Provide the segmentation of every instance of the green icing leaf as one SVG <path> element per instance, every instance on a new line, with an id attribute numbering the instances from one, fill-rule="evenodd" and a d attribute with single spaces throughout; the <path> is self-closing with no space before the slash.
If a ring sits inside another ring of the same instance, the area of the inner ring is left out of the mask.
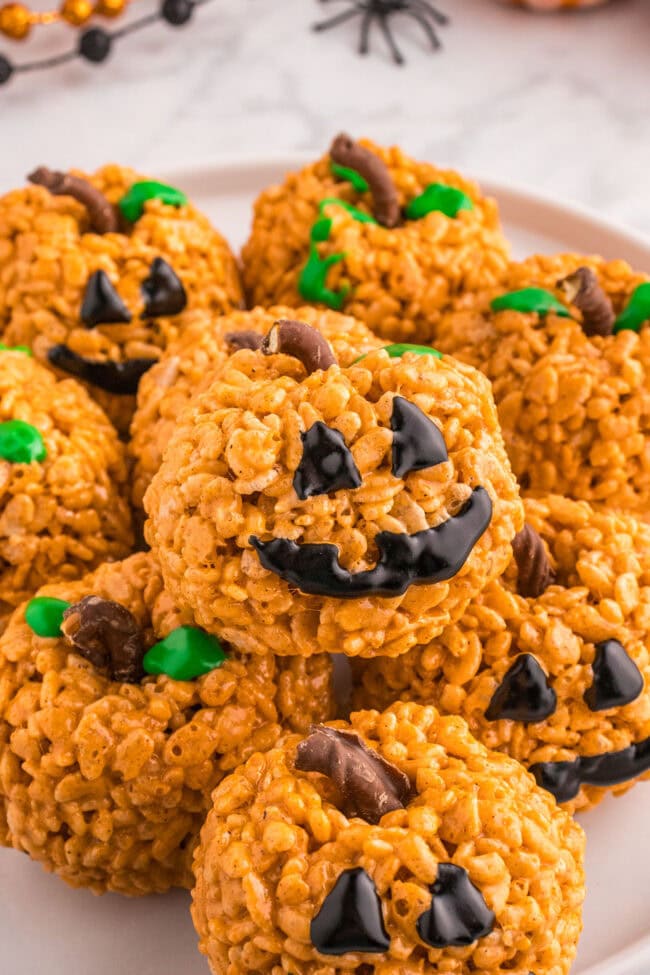
<path id="1" fill-rule="evenodd" d="M 331 172 L 341 180 L 350 182 L 354 189 L 358 192 L 362 193 L 369 191 L 369 185 L 363 176 L 354 169 L 340 165 L 330 160 Z"/>
<path id="2" fill-rule="evenodd" d="M 422 355 L 430 355 L 440 359 L 442 358 L 442 353 L 435 348 L 421 345 L 404 343 L 392 344 L 383 348 L 390 358 L 399 358 L 408 352 L 412 352 Z M 369 353 L 366 353 L 354 361 L 355 364 L 363 360 Z"/>
<path id="3" fill-rule="evenodd" d="M 345 253 L 334 254 L 322 259 L 318 253 L 316 245 L 313 241 L 310 246 L 310 252 L 308 260 L 301 272 L 298 283 L 298 291 L 306 301 L 322 303 L 334 310 L 340 310 L 349 291 L 347 286 L 335 291 L 327 287 L 326 280 L 329 268 L 345 259 Z"/>
<path id="4" fill-rule="evenodd" d="M 151 674 L 165 674 L 175 680 L 184 681 L 192 680 L 221 666 L 228 657 L 217 638 L 196 627 L 182 626 L 173 631 L 166 637 L 152 647 L 144 656 L 143 664 L 145 672 Z"/>
<path id="5" fill-rule="evenodd" d="M 70 606 L 69 602 L 52 597 L 35 597 L 27 605 L 25 612 L 25 621 L 35 634 L 41 637 L 55 638 L 62 635 L 61 628 L 64 613 Z"/>
<path id="6" fill-rule="evenodd" d="M 357 222 L 364 223 L 373 224 L 377 225 L 377 220 L 371 215 L 359 209 L 348 203 L 337 198 L 324 198 L 319 205 L 319 209 L 322 215 L 326 206 L 332 205 L 336 205 L 346 210 Z"/>
<path id="7" fill-rule="evenodd" d="M 620 313 L 615 322 L 613 331 L 616 333 L 623 330 L 632 330 L 638 332 L 644 323 L 650 321 L 650 282 L 639 285 L 633 293 L 625 309 Z"/>
<path id="8" fill-rule="evenodd" d="M 332 222 L 331 218 L 325 217 L 321 217 L 313 224 L 310 237 L 313 242 L 323 242 L 328 240 L 332 226 Z"/>
<path id="9" fill-rule="evenodd" d="M 561 317 L 571 317 L 569 310 L 549 291 L 541 288 L 530 287 L 503 294 L 492 300 L 491 307 L 493 311 L 512 310 L 524 313 L 536 313 L 541 316 L 552 312 Z"/>
<path id="10" fill-rule="evenodd" d="M 135 182 L 118 202 L 118 206 L 125 219 L 131 223 L 135 223 L 142 215 L 144 211 L 144 205 L 148 200 L 157 199 L 167 205 L 179 207 L 187 204 L 187 196 L 179 189 L 154 180 Z"/>
<path id="11" fill-rule="evenodd" d="M 0 457 L 12 463 L 30 463 L 34 461 L 42 461 L 46 458 L 47 453 L 41 433 L 32 425 L 24 421 L 15 419 L 0 423 Z"/>
<path id="12" fill-rule="evenodd" d="M 22 353 L 30 357 L 32 356 L 32 352 L 30 348 L 24 345 L 10 346 L 0 342 L 0 351 L 6 351 L 17 352 Z"/>
<path id="13" fill-rule="evenodd" d="M 462 210 L 474 210 L 474 203 L 469 196 L 455 187 L 440 183 L 432 183 L 422 193 L 411 201 L 405 208 L 405 216 L 411 220 L 421 219 L 429 213 L 436 211 L 441 212 L 452 219 Z"/>

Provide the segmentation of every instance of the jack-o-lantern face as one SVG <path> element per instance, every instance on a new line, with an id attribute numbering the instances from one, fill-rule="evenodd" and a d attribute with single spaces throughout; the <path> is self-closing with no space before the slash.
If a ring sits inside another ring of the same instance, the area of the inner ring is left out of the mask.
<path id="1" fill-rule="evenodd" d="M 509 543 L 522 518 L 517 488 L 507 465 L 487 386 L 478 374 L 423 348 L 415 351 L 397 347 L 370 352 L 346 370 L 338 367 L 324 337 L 303 323 L 284 321 L 273 327 L 259 351 L 242 350 L 230 358 L 213 384 L 188 407 L 145 498 L 149 541 L 160 556 L 167 583 L 181 606 L 191 606 L 198 623 L 242 649 L 308 654 L 324 649 L 355 655 L 399 654 L 418 642 L 418 634 L 439 632 L 445 621 L 456 617 L 508 556 Z"/>
<path id="2" fill-rule="evenodd" d="M 139 180 L 133 172 L 109 165 L 90 178 L 38 169 L 30 178 L 35 186 L 7 194 L 0 202 L 0 243 L 4 272 L 0 290 L 0 324 L 5 342 L 30 346 L 37 358 L 56 369 L 59 375 L 73 375 L 82 381 L 123 431 L 128 427 L 139 379 L 187 324 L 238 307 L 242 299 L 235 260 L 226 243 L 180 191 L 160 183 Z"/>
<path id="3" fill-rule="evenodd" d="M 441 717 L 434 708 L 402 703 L 380 713 L 359 710 L 346 722 L 312 728 L 309 738 L 288 737 L 279 747 L 253 757 L 217 787 L 196 855 L 192 913 L 202 948 L 215 972 L 223 970 L 225 958 L 243 975 L 285 967 L 296 975 L 366 973 L 413 975 L 430 970 L 466 975 L 483 970 L 564 974 L 569 972 L 581 926 L 583 834 L 580 828 L 526 773 L 520 763 L 477 744 L 461 719 Z M 246 943 L 239 935 L 246 925 Z"/>
<path id="4" fill-rule="evenodd" d="M 426 647 L 416 649 L 397 662 L 376 660 L 357 665 L 356 703 L 381 707 L 398 697 L 436 704 L 445 712 L 462 714 L 479 740 L 520 760 L 535 776 L 539 784 L 572 809 L 585 809 L 600 801 L 608 789 L 619 793 L 650 772 L 650 657 L 648 652 L 650 591 L 650 528 L 630 517 L 593 511 L 588 504 L 554 497 L 525 500 L 527 527 L 513 542 L 515 558 L 502 579 L 492 582 L 468 608 L 464 617 Z"/>

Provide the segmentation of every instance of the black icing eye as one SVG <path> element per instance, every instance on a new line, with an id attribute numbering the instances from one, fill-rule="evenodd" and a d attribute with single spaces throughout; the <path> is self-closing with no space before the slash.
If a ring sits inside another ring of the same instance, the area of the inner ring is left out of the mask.
<path id="1" fill-rule="evenodd" d="M 442 434 L 437 426 L 414 404 L 399 396 L 393 398 L 393 408 L 391 418 L 391 428 L 393 432 L 392 465 L 392 472 L 395 477 L 404 478 L 409 472 L 430 468 L 448 460 L 448 454 Z"/>
<path id="2" fill-rule="evenodd" d="M 643 690 L 644 684 L 643 677 L 636 664 L 617 640 L 612 639 L 596 644 L 596 655 L 592 665 L 593 675 L 593 682 L 584 695 L 584 699 L 591 711 L 599 711 L 628 704 L 635 700 Z"/>
<path id="3" fill-rule="evenodd" d="M 145 302 L 143 317 L 171 316 L 178 314 L 184 310 L 187 304 L 187 296 L 181 280 L 171 266 L 159 256 L 152 263 L 148 277 L 143 282 L 141 288 Z"/>
<path id="4" fill-rule="evenodd" d="M 515 661 L 506 673 L 501 684 L 495 692 L 485 713 L 486 718 L 491 721 L 506 718 L 525 723 L 533 723 L 545 719 L 555 711 L 557 700 L 555 691 L 549 686 L 548 679 L 535 657 L 530 654 L 522 654 Z"/>
<path id="5" fill-rule="evenodd" d="M 317 421 L 301 438 L 303 443 L 303 454 L 299 465 L 294 474 L 293 485 L 297 495 L 301 500 L 347 488 L 358 488 L 362 482 L 361 476 L 341 433 L 329 427 L 321 421 Z"/>
<path id="6" fill-rule="evenodd" d="M 359 867 L 344 871 L 339 877 L 310 926 L 310 935 L 313 946 L 323 955 L 342 955 L 349 952 L 370 953 L 382 953 L 387 951 L 390 943 L 383 921 L 380 902 L 374 883 L 366 871 Z"/>
<path id="7" fill-rule="evenodd" d="M 114 287 L 107 274 L 102 269 L 93 273 L 88 280 L 85 291 L 80 314 L 81 320 L 88 329 L 101 324 L 129 323 L 132 318 L 131 314 Z"/>
<path id="8" fill-rule="evenodd" d="M 488 907 L 482 895 L 470 880 L 466 870 L 451 863 L 439 863 L 436 882 L 430 887 L 432 898 L 431 906 L 419 918 L 416 925 L 419 936 L 427 944 L 435 948 L 442 948 L 450 946 L 467 946 L 490 933 L 494 927 L 495 915 Z"/>

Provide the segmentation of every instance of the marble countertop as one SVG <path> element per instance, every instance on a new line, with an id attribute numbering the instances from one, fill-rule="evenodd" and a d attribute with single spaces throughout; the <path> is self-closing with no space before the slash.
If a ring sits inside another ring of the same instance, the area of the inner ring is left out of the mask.
<path id="1" fill-rule="evenodd" d="M 648 0 L 613 0 L 608 7 L 587 13 L 537 16 L 487 0 L 437 0 L 453 19 L 443 31 L 444 50 L 432 57 L 416 23 L 402 18 L 395 24 L 408 63 L 404 68 L 392 65 L 378 29 L 372 35 L 373 54 L 363 59 L 356 54 L 358 22 L 318 36 L 309 30 L 311 22 L 345 7 L 306 0 L 214 0 L 181 30 L 159 24 L 123 40 L 101 68 L 78 61 L 57 69 L 17 77 L 0 90 L 0 190 L 16 185 L 35 164 L 90 167 L 115 159 L 153 174 L 193 163 L 201 164 L 227 156 L 324 148 L 340 128 L 386 141 L 397 141 L 414 154 L 503 181 L 527 184 L 559 198 L 581 202 L 609 217 L 650 234 L 650 98 L 648 94 L 650 7 Z M 0 49 L 15 60 L 64 50 L 71 45 L 70 29 L 52 27 L 26 46 L 1 41 Z M 152 0 L 138 0 L 130 16 L 152 9 Z"/>

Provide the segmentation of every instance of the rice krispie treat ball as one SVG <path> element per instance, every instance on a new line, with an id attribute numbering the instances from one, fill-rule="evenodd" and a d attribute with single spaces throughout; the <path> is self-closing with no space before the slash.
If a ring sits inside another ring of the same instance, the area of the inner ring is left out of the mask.
<path id="1" fill-rule="evenodd" d="M 305 323 L 287 320 L 275 323 L 259 350 L 242 349 L 232 356 L 208 390 L 196 397 L 183 415 L 145 498 L 147 540 L 159 557 L 167 587 L 181 609 L 193 612 L 199 625 L 218 634 L 244 653 L 310 654 L 326 651 L 365 656 L 396 656 L 439 633 L 491 579 L 500 574 L 510 557 L 510 542 L 523 523 L 522 507 L 502 442 L 488 382 L 479 372 L 423 347 L 392 346 L 367 353 L 346 369 L 339 366 L 324 336 Z"/>
<path id="2" fill-rule="evenodd" d="M 78 382 L 71 379 L 61 381 L 31 357 L 28 350 L 0 348 L 0 611 L 0 633 L 14 608 L 47 581 L 76 579 L 102 562 L 123 557 L 132 551 L 133 541 L 130 511 L 126 500 L 127 476 L 124 450 L 111 423 Z"/>
<path id="3" fill-rule="evenodd" d="M 526 526 L 513 543 L 515 557 L 501 580 L 494 581 L 472 602 L 461 620 L 447 628 L 436 640 L 395 661 L 378 659 L 357 666 L 356 701 L 380 708 L 398 699 L 434 704 L 444 712 L 463 715 L 473 734 L 488 747 L 507 753 L 527 766 L 540 784 L 573 811 L 595 806 L 609 790 L 619 795 L 650 772 L 650 527 L 629 516 L 593 510 L 588 504 L 553 496 L 537 500 L 525 499 Z"/>
<path id="4" fill-rule="evenodd" d="M 201 319 L 207 328 L 212 314 L 221 314 L 241 305 L 242 295 L 235 258 L 224 240 L 178 189 L 141 177 L 131 170 L 110 164 L 93 175 L 56 173 L 41 167 L 29 177 L 33 185 L 9 193 L 0 199 L 0 334 L 6 343 L 31 346 L 36 357 L 59 372 L 82 379 L 122 432 L 127 432 L 139 379 L 189 322 Z"/>
<path id="5" fill-rule="evenodd" d="M 159 469 L 164 451 L 175 430 L 179 416 L 194 395 L 213 381 L 216 373 L 232 352 L 242 347 L 256 348 L 276 320 L 289 317 L 293 314 L 319 331 L 330 344 L 340 364 L 346 366 L 371 349 L 380 347 L 384 344 L 361 323 L 350 317 L 324 309 L 302 307 L 293 312 L 286 307 L 279 306 L 269 309 L 256 308 L 249 312 L 235 311 L 215 320 L 208 329 L 202 320 L 187 327 L 179 338 L 162 355 L 160 361 L 143 376 L 139 386 L 136 411 L 131 426 L 130 452 L 133 459 L 133 502 L 136 507 L 141 508 L 144 494 L 153 476 Z"/>
<path id="6" fill-rule="evenodd" d="M 79 582 L 47 586 L 14 616 L 0 644 L 0 792 L 5 802 L 9 844 L 23 851 L 74 886 L 137 895 L 190 885 L 192 851 L 208 807 L 210 794 L 221 778 L 256 751 L 274 746 L 284 728 L 304 732 L 312 720 L 325 720 L 332 715 L 331 662 L 327 655 L 281 661 L 268 654 L 241 656 L 194 626 L 174 609 L 151 554 L 139 553 L 120 563 L 107 564 Z"/>
<path id="7" fill-rule="evenodd" d="M 488 750 L 472 738 L 464 721 L 415 704 L 397 704 L 383 713 L 361 710 L 345 722 L 313 728 L 309 737 L 290 736 L 268 753 L 254 755 L 216 788 L 194 861 L 193 919 L 214 975 L 286 971 L 296 975 L 421 975 L 424 971 L 463 975 L 503 975 L 507 972 L 566 975 L 572 964 L 581 927 L 584 841 L 582 830 L 514 759 Z"/>
<path id="8" fill-rule="evenodd" d="M 443 317 L 436 337 L 437 348 L 483 370 L 492 382 L 503 434 L 515 473 L 524 491 L 559 494 L 627 509 L 647 519 L 650 506 L 650 281 L 621 261 L 609 262 L 568 253 L 549 257 L 538 256 L 511 268 L 503 288 L 463 297 L 457 310 Z"/>
<path id="9" fill-rule="evenodd" d="M 377 334 L 392 341 L 429 342 L 435 335 L 439 315 L 460 294 L 498 284 L 507 267 L 508 246 L 501 231 L 495 200 L 483 197 L 477 185 L 456 174 L 410 158 L 397 147 L 383 148 L 365 139 L 359 143 L 342 134 L 335 139 L 327 155 L 297 173 L 289 174 L 283 185 L 266 189 L 256 202 L 251 235 L 242 252 L 244 285 L 252 304 L 282 303 L 295 307 L 304 303 L 319 303 L 361 319 Z"/>

